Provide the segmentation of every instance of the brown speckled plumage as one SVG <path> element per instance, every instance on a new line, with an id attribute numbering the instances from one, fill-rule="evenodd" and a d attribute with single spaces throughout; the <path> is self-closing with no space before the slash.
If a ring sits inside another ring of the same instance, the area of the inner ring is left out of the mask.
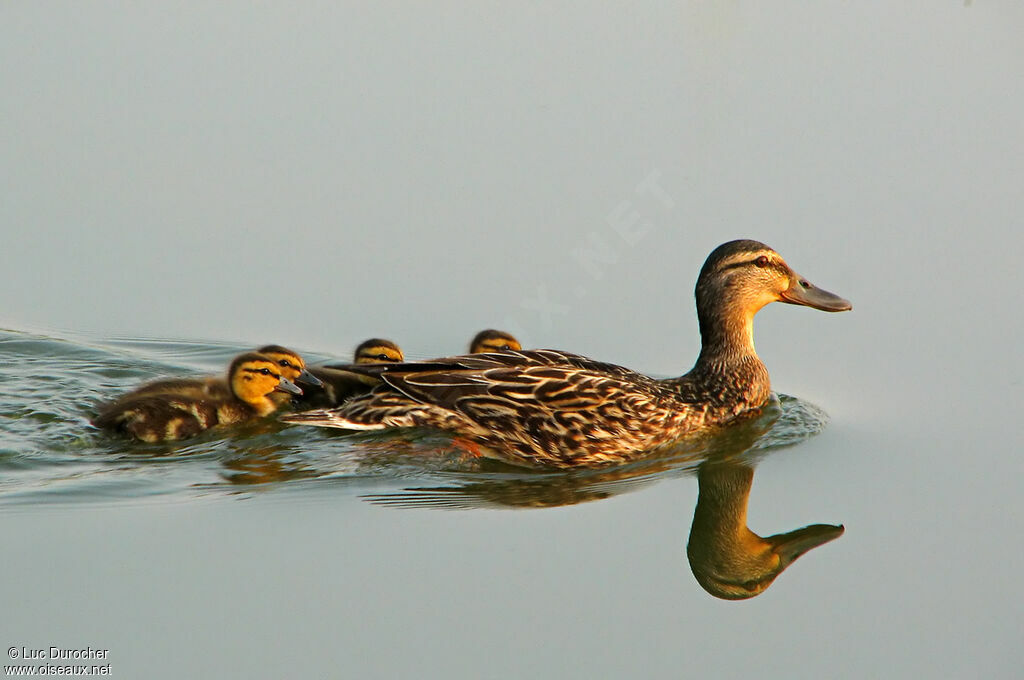
<path id="1" fill-rule="evenodd" d="M 714 250 L 702 269 L 695 289 L 703 348 L 693 369 L 682 377 L 658 381 L 626 368 L 555 350 L 507 351 L 400 364 L 354 367 L 352 371 L 381 381 L 367 394 L 356 396 L 339 407 L 284 416 L 288 422 L 361 430 L 395 427 L 431 426 L 448 430 L 483 447 L 485 453 L 520 463 L 532 463 L 564 468 L 598 466 L 628 461 L 689 434 L 727 423 L 762 406 L 770 397 L 769 374 L 753 349 L 752 320 L 758 310 L 773 300 L 806 305 L 829 311 L 841 311 L 851 308 L 847 301 L 816 288 L 793 272 L 776 252 L 756 241 L 733 241 Z"/>
<path id="2" fill-rule="evenodd" d="M 404 361 L 404 355 L 399 346 L 390 340 L 372 338 L 361 343 L 354 352 L 353 364 L 341 364 L 309 369 L 312 374 L 322 381 L 323 385 L 317 388 L 304 388 L 304 396 L 295 401 L 297 407 L 302 410 L 337 406 L 357 395 L 367 393 L 378 381 L 352 372 L 349 366 L 386 363 L 398 363 Z M 479 332 L 469 345 L 469 353 L 480 353 L 494 351 L 517 350 L 521 348 L 517 339 L 506 332 L 490 329 Z"/>

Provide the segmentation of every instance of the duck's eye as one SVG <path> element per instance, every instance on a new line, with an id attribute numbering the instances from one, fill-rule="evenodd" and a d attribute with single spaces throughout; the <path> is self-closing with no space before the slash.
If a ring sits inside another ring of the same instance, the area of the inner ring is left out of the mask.
<path id="1" fill-rule="evenodd" d="M 380 360 L 386 361 L 390 360 L 390 358 L 387 354 L 383 353 L 381 353 L 376 357 Z"/>
<path id="2" fill-rule="evenodd" d="M 755 259 L 754 263 L 759 267 L 767 267 L 770 261 L 768 257 L 763 255 Z"/>
<path id="3" fill-rule="evenodd" d="M 507 344 L 500 346 L 500 348 L 501 350 L 506 351 L 511 349 L 509 345 Z"/>
<path id="4" fill-rule="evenodd" d="M 272 375 L 271 370 L 267 368 L 263 368 L 259 370 L 259 373 L 265 375 Z"/>

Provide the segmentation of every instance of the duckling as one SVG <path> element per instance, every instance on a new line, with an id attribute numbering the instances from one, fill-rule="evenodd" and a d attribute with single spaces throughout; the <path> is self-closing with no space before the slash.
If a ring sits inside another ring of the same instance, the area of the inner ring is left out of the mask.
<path id="1" fill-rule="evenodd" d="M 255 351 L 269 358 L 277 363 L 282 376 L 291 382 L 306 385 L 312 390 L 323 387 L 324 383 L 310 371 L 306 367 L 304 359 L 296 352 L 279 345 L 266 345 Z M 283 392 L 275 392 L 270 397 L 281 406 L 302 399 Z"/>
<path id="2" fill-rule="evenodd" d="M 593 467 L 630 461 L 684 437 L 724 425 L 761 408 L 772 394 L 768 372 L 753 348 L 753 318 L 767 304 L 778 301 L 834 312 L 850 310 L 850 302 L 816 287 L 793 271 L 777 252 L 756 240 L 736 240 L 718 246 L 707 258 L 698 277 L 695 291 L 702 347 L 694 367 L 682 377 L 659 381 L 624 367 L 557 350 L 538 350 L 458 356 L 415 363 L 353 366 L 351 371 L 380 381 L 369 393 L 356 396 L 338 407 L 288 415 L 283 421 L 354 430 L 432 426 L 478 444 L 481 454 L 520 464 L 564 468 Z"/>
<path id="3" fill-rule="evenodd" d="M 143 385 L 132 392 L 132 396 L 167 394 L 195 398 L 218 397 L 216 398 L 230 397 L 232 393 L 228 379 L 224 375 L 189 378 L 172 378 L 155 380 Z M 266 345 L 254 351 L 278 363 L 281 375 L 290 381 L 317 387 L 321 386 L 320 381 L 307 370 L 303 358 L 296 352 L 279 345 Z M 282 406 L 292 400 L 289 394 L 282 392 L 275 392 L 270 397 Z"/>
<path id="4" fill-rule="evenodd" d="M 753 479 L 753 468 L 746 464 L 725 461 L 716 463 L 704 462 L 698 470 L 699 493 L 687 548 L 688 560 L 698 583 L 713 596 L 733 600 L 753 597 L 764 592 L 793 561 L 812 549 L 836 539 L 844 533 L 843 525 L 816 524 L 792 531 L 762 538 L 747 527 L 747 507 Z"/>
<path id="5" fill-rule="evenodd" d="M 477 334 L 470 343 L 469 350 L 470 354 L 504 351 L 517 351 L 522 349 L 521 345 L 517 339 L 512 335 L 502 331 L 491 329 L 486 329 Z"/>
<path id="6" fill-rule="evenodd" d="M 144 442 L 174 441 L 190 437 L 210 428 L 238 423 L 266 416 L 277 410 L 280 404 L 270 396 L 278 391 L 299 395 L 302 390 L 281 374 L 278 363 L 262 354 L 250 352 L 238 356 L 232 362 L 227 373 L 227 383 L 230 387 L 230 394 L 221 394 L 216 386 L 207 391 L 201 382 L 186 385 L 177 392 L 151 392 L 151 385 L 145 385 L 125 395 L 103 408 L 92 423 L 96 427 L 125 433 Z"/>
<path id="7" fill-rule="evenodd" d="M 396 363 L 404 361 L 404 354 L 398 345 L 388 339 L 372 338 L 361 343 L 354 352 L 354 364 L 360 365 L 365 364 Z"/>
<path id="8" fill-rule="evenodd" d="M 309 409 L 336 406 L 356 394 L 367 392 L 378 381 L 350 372 L 350 366 L 386 363 L 396 363 L 404 361 L 404 355 L 399 346 L 390 340 L 378 338 L 371 338 L 361 343 L 355 350 L 352 365 L 340 364 L 309 369 L 311 375 L 321 383 L 317 387 L 305 389 L 301 399 L 296 400 L 296 406 L 301 409 Z"/>

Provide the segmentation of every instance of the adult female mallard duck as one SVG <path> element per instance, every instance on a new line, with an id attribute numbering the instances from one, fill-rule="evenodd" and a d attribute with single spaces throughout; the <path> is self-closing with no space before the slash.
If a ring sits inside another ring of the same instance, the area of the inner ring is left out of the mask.
<path id="1" fill-rule="evenodd" d="M 502 331 L 491 329 L 487 329 L 478 333 L 473 339 L 470 344 L 469 349 L 470 354 L 505 351 L 517 351 L 522 349 L 521 345 L 515 337 L 508 333 Z"/>
<path id="2" fill-rule="evenodd" d="M 190 437 L 213 427 L 233 424 L 269 415 L 278 409 L 281 404 L 272 397 L 275 391 L 301 395 L 301 389 L 282 375 L 279 363 L 264 355 L 250 352 L 236 357 L 229 367 L 226 383 L 229 387 L 229 394 L 222 393 L 214 382 L 207 391 L 201 381 L 182 381 L 177 391 L 153 392 L 151 383 L 125 395 L 103 408 L 92 422 L 95 427 L 122 432 L 145 442 L 173 441 Z M 167 387 L 172 381 L 159 381 Z"/>
<path id="3" fill-rule="evenodd" d="M 770 397 L 770 376 L 753 348 L 753 317 L 767 303 L 778 301 L 834 312 L 852 309 L 848 301 L 816 287 L 795 273 L 776 251 L 757 241 L 739 240 L 721 245 L 710 254 L 700 272 L 695 290 L 702 347 L 694 368 L 680 378 L 657 380 L 620 366 L 554 350 L 521 351 L 462 356 L 412 363 L 353 367 L 353 371 L 381 381 L 368 394 L 357 396 L 337 408 L 286 415 L 284 421 L 357 430 L 428 426 L 444 429 L 481 446 L 481 452 L 514 462 L 567 468 L 597 466 L 628 461 L 685 436 L 729 422 L 764 405 Z"/>

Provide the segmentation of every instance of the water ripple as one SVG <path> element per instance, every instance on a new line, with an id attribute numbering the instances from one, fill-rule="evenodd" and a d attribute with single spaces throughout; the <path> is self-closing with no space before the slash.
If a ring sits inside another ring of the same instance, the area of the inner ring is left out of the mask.
<path id="1" fill-rule="evenodd" d="M 232 356 L 250 347 L 221 343 L 141 339 L 73 340 L 0 330 L 0 506 L 11 508 L 40 505 L 138 503 L 219 497 L 241 497 L 264 492 L 307 494 L 315 492 L 355 494 L 377 504 L 399 507 L 467 508 L 486 507 L 548 507 L 596 500 L 646 486 L 658 480 L 691 473 L 708 454 L 759 457 L 817 434 L 826 425 L 827 415 L 812 404 L 783 395 L 755 419 L 719 434 L 692 439 L 645 459 L 612 469 L 562 472 L 524 470 L 492 461 L 467 458 L 446 435 L 432 431 L 403 431 L 400 435 L 350 434 L 263 421 L 234 428 L 229 439 L 217 431 L 178 444 L 137 444 L 95 431 L 88 421 L 101 402 L 151 378 L 220 370 Z"/>

